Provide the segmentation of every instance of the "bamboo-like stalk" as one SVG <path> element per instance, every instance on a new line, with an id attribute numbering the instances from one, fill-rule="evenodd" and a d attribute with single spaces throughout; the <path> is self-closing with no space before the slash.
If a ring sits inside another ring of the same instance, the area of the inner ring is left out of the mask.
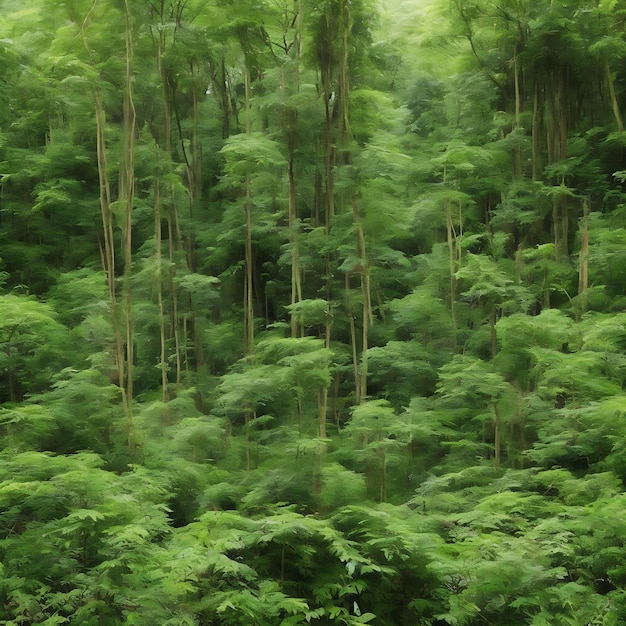
<path id="1" fill-rule="evenodd" d="M 134 197 L 135 173 L 135 148 L 136 114 L 133 95 L 133 27 L 128 0 L 124 0 L 125 36 L 125 83 L 123 107 L 124 127 L 124 165 L 121 169 L 120 199 L 124 202 L 125 209 L 124 222 L 124 270 L 123 281 L 125 320 L 126 360 L 126 379 L 123 389 L 124 407 L 127 421 L 128 441 L 132 455 L 135 445 L 132 407 L 133 395 L 134 330 L 134 323 L 132 311 L 132 287 L 131 283 L 132 263 L 132 209 Z"/>
<path id="2" fill-rule="evenodd" d="M 619 132 L 624 132 L 624 126 L 620 107 L 617 98 L 615 90 L 614 82 L 608 59 L 607 57 L 604 62 L 605 73 L 609 90 L 609 94 L 611 102 L 611 108 L 617 124 Z"/>
<path id="3" fill-rule="evenodd" d="M 589 218 L 589 205 L 588 198 L 583 198 L 583 214 L 580 223 L 580 235 L 581 241 L 579 257 L 579 273 L 578 294 L 581 300 L 581 313 L 586 312 L 587 302 L 587 295 L 589 271 L 589 230 L 588 226 Z"/>
<path id="4" fill-rule="evenodd" d="M 160 358 L 159 365 L 161 376 L 162 402 L 168 402 L 168 383 L 166 347 L 165 317 L 163 299 L 162 276 L 162 260 L 161 215 L 160 182 L 159 177 L 155 180 L 154 197 L 154 232 L 155 246 L 156 284 L 157 302 L 159 318 Z"/>

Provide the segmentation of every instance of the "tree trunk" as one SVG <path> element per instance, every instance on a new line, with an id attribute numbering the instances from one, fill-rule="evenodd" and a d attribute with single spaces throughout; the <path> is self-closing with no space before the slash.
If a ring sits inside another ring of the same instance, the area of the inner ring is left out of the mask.
<path id="1" fill-rule="evenodd" d="M 537 181 L 539 174 L 539 138 L 540 134 L 539 129 L 539 93 L 538 95 L 539 88 L 538 84 L 535 84 L 533 103 L 532 128 L 531 134 L 532 156 L 531 155 L 532 167 L 532 180 Z"/>
<path id="2" fill-rule="evenodd" d="M 578 296 L 581 301 L 580 308 L 580 314 L 585 313 L 587 306 L 588 272 L 589 260 L 589 234 L 588 230 L 589 212 L 589 207 L 588 198 L 583 198 L 583 215 L 580 224 L 580 235 L 581 241 L 579 257 L 579 273 Z"/>
<path id="3" fill-rule="evenodd" d="M 373 317 L 371 299 L 371 287 L 366 245 L 361 216 L 357 202 L 353 199 L 352 205 L 353 211 L 353 219 L 356 226 L 357 234 L 357 255 L 360 265 L 360 275 L 362 298 L 362 345 L 360 370 L 357 379 L 357 397 L 361 402 L 367 395 L 367 379 L 368 375 L 367 358 L 367 352 L 369 344 L 369 330 L 370 326 L 373 322 Z"/>
<path id="4" fill-rule="evenodd" d="M 499 468 L 501 464 L 501 419 L 498 407 L 496 402 L 492 404 L 494 415 L 494 464 L 496 468 Z"/>
<path id="5" fill-rule="evenodd" d="M 175 375 L 176 385 L 180 384 L 182 377 L 183 356 L 181 352 L 180 329 L 180 322 L 178 314 L 178 292 L 175 280 L 176 270 L 174 251 L 183 248 L 178 211 L 174 188 L 170 183 L 169 190 L 171 205 L 166 215 L 168 231 L 169 266 L 168 275 L 168 284 L 172 310 L 170 324 L 170 332 L 174 339 L 174 343 L 176 370 Z M 171 103 L 175 95 L 170 92 L 170 86 L 163 62 L 163 57 L 166 46 L 166 31 L 164 27 L 167 19 L 161 11 L 161 27 L 157 41 L 157 65 L 161 83 L 161 88 L 163 112 L 163 123 L 162 136 L 158 140 L 169 160 L 172 156 L 172 110 Z M 159 226 L 159 237 L 161 231 Z M 161 243 L 159 238 L 159 247 Z"/>
<path id="6" fill-rule="evenodd" d="M 355 392 L 355 404 L 361 404 L 361 388 L 359 368 L 358 350 L 356 336 L 356 326 L 352 304 L 351 293 L 350 274 L 346 271 L 345 278 L 345 289 L 346 309 L 349 323 L 350 333 L 350 340 Z"/>
<path id="7" fill-rule="evenodd" d="M 496 331 L 497 311 L 497 307 L 493 304 L 490 316 L 490 333 L 491 355 L 491 359 L 495 360 L 497 353 L 497 336 Z"/>
<path id="8" fill-rule="evenodd" d="M 154 228 L 155 250 L 156 281 L 157 302 L 159 317 L 160 357 L 159 367 L 161 375 L 162 400 L 164 403 L 168 401 L 168 376 L 167 372 L 168 368 L 167 360 L 166 345 L 165 317 L 163 299 L 162 264 L 161 220 L 160 191 L 160 181 L 158 177 L 155 181 L 154 198 Z"/>
<path id="9" fill-rule="evenodd" d="M 449 269 L 450 303 L 450 313 L 454 331 L 456 337 L 456 317 L 455 310 L 456 288 L 456 252 L 455 247 L 454 231 L 452 222 L 451 205 L 450 201 L 446 198 L 445 205 L 446 228 L 448 249 L 449 255 Z"/>
<path id="10" fill-rule="evenodd" d="M 120 187 L 120 199 L 125 203 L 124 238 L 124 273 L 123 280 L 125 319 L 126 359 L 126 378 L 123 390 L 124 405 L 128 426 L 128 442 L 132 455 L 135 446 L 132 408 L 133 392 L 134 332 L 134 323 L 132 311 L 132 287 L 131 283 L 132 263 L 132 209 L 134 197 L 135 171 L 135 145 L 136 115 L 133 94 L 133 31 L 128 0 L 124 0 L 125 32 L 126 62 L 124 101 L 123 106 L 124 128 L 124 150 L 123 154 L 124 164 L 120 171 L 121 176 Z"/>
<path id="11" fill-rule="evenodd" d="M 111 195 L 108 177 L 108 165 L 106 151 L 106 114 L 100 86 L 96 85 L 93 90 L 96 126 L 96 134 L 97 162 L 99 182 L 99 198 L 102 222 L 104 243 L 102 256 L 104 269 L 107 277 L 108 296 L 111 309 L 111 318 L 113 334 L 113 350 L 115 362 L 116 376 L 121 392 L 123 406 L 126 416 L 128 406 L 126 390 L 126 365 L 124 349 L 124 335 L 120 318 L 120 311 L 117 298 L 115 268 L 115 248 L 113 226 L 113 218 L 111 210 Z M 83 34 L 83 42 L 88 54 L 91 54 L 86 40 Z"/>
<path id="12" fill-rule="evenodd" d="M 604 62 L 605 73 L 609 89 L 609 94 L 611 102 L 612 111 L 618 126 L 619 133 L 624 131 L 623 120 L 618 100 L 617 99 L 615 91 L 614 82 L 609 63 L 608 58 Z"/>
<path id="13" fill-rule="evenodd" d="M 327 438 L 326 421 L 327 417 L 328 395 L 328 387 L 321 387 L 318 392 L 318 436 L 322 439 Z"/>
<path id="14" fill-rule="evenodd" d="M 280 73 L 280 82 L 283 101 L 283 122 L 285 127 L 288 161 L 288 185 L 289 189 L 288 200 L 288 220 L 289 238 L 291 250 L 291 306 L 302 301 L 302 294 L 299 243 L 299 231 L 296 198 L 295 155 L 297 144 L 297 110 L 287 103 L 288 94 L 285 70 L 281 66 Z M 304 328 L 293 309 L 291 315 L 291 337 L 297 337 L 299 332 L 304 336 Z M 295 68 L 295 76 L 291 76 L 289 82 L 297 85 L 299 81 L 299 67 Z"/>
<path id="15" fill-rule="evenodd" d="M 254 296 L 253 281 L 254 277 L 253 266 L 252 235 L 252 202 L 249 176 L 246 176 L 245 183 L 245 190 L 244 205 L 246 224 L 245 249 L 245 276 L 244 299 L 244 323 L 245 343 L 247 355 L 253 353 L 254 339 Z M 246 133 L 250 134 L 252 130 L 250 103 L 250 72 L 247 65 L 244 70 L 245 92 L 245 113 Z"/>
<path id="16" fill-rule="evenodd" d="M 521 104 L 521 100 L 519 74 L 519 70 L 517 58 L 517 53 L 515 53 L 513 61 L 514 65 L 514 80 L 515 102 L 515 129 L 520 128 Z M 522 178 L 522 164 L 521 147 L 517 141 L 513 150 L 513 177 L 517 180 Z"/>

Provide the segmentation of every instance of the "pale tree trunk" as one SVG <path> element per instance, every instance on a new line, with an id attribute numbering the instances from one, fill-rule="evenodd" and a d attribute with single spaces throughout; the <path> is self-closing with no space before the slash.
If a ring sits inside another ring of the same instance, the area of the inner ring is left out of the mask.
<path id="1" fill-rule="evenodd" d="M 343 142 L 351 134 L 350 129 L 348 104 L 349 96 L 349 35 L 351 30 L 352 22 L 350 7 L 350 1 L 344 1 L 342 9 L 343 13 L 343 25 L 342 50 L 338 78 L 339 85 L 338 104 L 338 124 L 339 136 Z"/>
<path id="2" fill-rule="evenodd" d="M 623 132 L 624 130 L 623 120 L 618 100 L 616 96 L 613 78 L 608 59 L 605 59 L 604 65 L 606 78 L 608 84 L 612 110 L 618 127 L 619 132 Z"/>
<path id="3" fill-rule="evenodd" d="M 181 383 L 181 378 L 183 367 L 183 357 L 181 345 L 180 326 L 178 311 L 178 292 L 175 280 L 175 272 L 174 243 L 175 237 L 173 231 L 173 227 L 172 220 L 168 217 L 167 223 L 168 227 L 169 255 L 169 261 L 170 269 L 168 275 L 172 309 L 171 331 L 174 337 L 175 345 L 176 377 L 175 377 L 177 386 Z M 177 212 L 174 193 L 172 193 L 172 211 L 175 215 Z M 180 233 L 178 233 L 176 240 L 180 240 Z"/>
<path id="4" fill-rule="evenodd" d="M 289 96 L 284 67 L 280 68 L 280 78 L 281 92 L 283 99 L 284 121 L 287 140 L 288 166 L 288 185 L 289 189 L 288 200 L 288 218 L 289 238 L 291 250 L 291 306 L 302 301 L 302 281 L 300 265 L 299 238 L 296 196 L 295 155 L 297 144 L 297 111 L 290 105 L 286 101 Z M 298 319 L 298 315 L 292 309 L 291 316 L 291 337 L 297 337 L 299 332 L 304 335 L 303 323 Z M 295 76 L 289 76 L 289 83 L 296 83 L 296 94 L 299 81 L 299 67 L 295 68 Z"/>
<path id="5" fill-rule="evenodd" d="M 335 213 L 335 194 L 333 172 L 336 162 L 335 130 L 333 122 L 333 108 L 339 104 L 335 101 L 343 95 L 333 93 L 333 81 L 334 67 L 327 57 L 320 58 L 320 76 L 325 113 L 324 130 L 324 167 L 323 172 L 316 172 L 315 179 L 315 199 L 314 214 L 316 223 L 324 226 L 326 238 L 330 236 L 332 219 Z M 324 337 L 325 348 L 330 348 L 331 340 L 332 318 L 330 311 L 333 294 L 333 287 L 330 252 L 325 252 L 325 272 L 326 276 L 325 297 L 328 304 L 328 310 L 325 318 Z M 338 17 L 326 15 L 327 23 Z M 323 209 L 323 223 L 321 215 Z M 324 402 L 324 410 L 326 407 L 326 402 Z"/>
<path id="6" fill-rule="evenodd" d="M 557 160 L 566 159 L 568 151 L 567 146 L 568 124 L 568 102 L 565 84 L 565 78 L 561 70 L 558 80 L 558 151 Z M 560 246 L 557 247 L 555 242 L 555 248 L 557 248 L 557 255 L 568 256 L 569 252 L 568 246 L 569 222 L 567 196 L 563 195 L 560 202 L 558 221 L 555 225 L 555 231 L 560 229 Z M 565 179 L 562 175 L 561 184 L 565 186 Z"/>
<path id="7" fill-rule="evenodd" d="M 450 304 L 450 313 L 454 331 L 456 337 L 456 330 L 457 326 L 456 319 L 456 307 L 455 303 L 456 297 L 456 250 L 452 218 L 451 205 L 450 201 L 446 199 L 445 204 L 446 230 L 448 252 L 449 274 Z"/>
<path id="8" fill-rule="evenodd" d="M 387 456 L 384 447 L 382 447 L 380 455 L 381 457 L 381 480 L 379 502 L 386 502 L 387 494 Z"/>
<path id="9" fill-rule="evenodd" d="M 124 408 L 126 408 L 125 393 L 126 367 L 124 349 L 124 341 L 116 289 L 115 260 L 115 248 L 110 186 L 108 178 L 108 164 L 106 150 L 106 114 L 101 91 L 99 85 L 95 85 L 93 89 L 96 129 L 97 164 L 99 181 L 99 195 L 103 232 L 102 264 L 107 278 L 108 297 L 111 309 L 111 318 L 113 334 L 113 354 L 115 362 L 115 375 L 122 394 Z M 92 55 L 83 32 L 83 43 L 87 52 Z"/>
<path id="10" fill-rule="evenodd" d="M 367 352 L 369 344 L 369 330 L 370 326 L 373 322 L 373 318 L 371 296 L 371 286 L 365 238 L 363 229 L 361 216 L 357 202 L 354 199 L 352 203 L 353 213 L 353 219 L 357 228 L 357 255 L 360 260 L 361 265 L 360 270 L 360 277 L 362 297 L 362 348 L 360 369 L 357 370 L 357 401 L 360 402 L 364 400 L 367 395 L 367 379 L 368 373 Z"/>
<path id="11" fill-rule="evenodd" d="M 245 185 L 244 207 L 246 218 L 245 267 L 244 292 L 243 296 L 244 304 L 244 339 L 247 355 L 251 357 L 254 351 L 254 275 L 252 247 L 252 199 L 250 191 L 250 177 L 246 174 Z M 244 71 L 245 103 L 246 129 L 246 134 L 252 134 L 252 114 L 250 106 L 250 70 L 246 64 Z M 252 410 L 246 410 L 245 415 L 246 470 L 251 470 L 250 455 L 250 425 L 257 415 Z M 250 367 L 254 365 L 252 359 L 249 360 Z"/>
<path id="12" fill-rule="evenodd" d="M 494 414 L 494 464 L 496 468 L 499 468 L 501 464 L 501 418 L 500 414 L 499 409 L 495 401 L 492 406 Z"/>
<path id="13" fill-rule="evenodd" d="M 222 58 L 220 65 L 220 75 L 218 85 L 223 117 L 222 122 L 222 135 L 223 139 L 227 139 L 230 135 L 230 122 L 231 104 L 229 83 L 225 60 Z"/>
<path id="14" fill-rule="evenodd" d="M 555 195 L 552 199 L 552 218 L 553 226 L 554 244 L 555 256 L 558 260 L 561 256 L 562 246 L 562 234 L 560 221 L 562 200 L 561 198 Z"/>
<path id="15" fill-rule="evenodd" d="M 158 177 L 155 181 L 154 198 L 154 228 L 155 250 L 156 280 L 157 303 L 159 315 L 160 345 L 160 363 L 159 365 L 161 376 L 162 400 L 164 403 L 168 401 L 168 369 L 166 348 L 165 316 L 164 311 L 162 281 L 162 254 L 160 188 L 160 181 Z"/>
<path id="16" fill-rule="evenodd" d="M 289 226 L 291 245 L 291 304 L 293 305 L 302 301 L 302 273 L 300 267 L 299 239 L 296 204 L 296 190 L 293 159 L 294 160 L 293 152 L 289 151 Z M 292 310 L 291 319 L 291 331 L 292 337 L 304 336 L 304 325 L 302 321 L 299 323 L 297 315 Z"/>
<path id="17" fill-rule="evenodd" d="M 254 286 L 253 281 L 254 277 L 253 266 L 252 233 L 252 205 L 250 179 L 246 174 L 245 183 L 245 188 L 244 205 L 246 224 L 245 249 L 245 275 L 244 298 L 244 328 L 246 352 L 252 354 L 254 346 Z M 247 66 L 244 69 L 245 103 L 245 114 L 246 134 L 251 134 L 252 128 L 250 97 L 250 72 Z"/>
<path id="18" fill-rule="evenodd" d="M 587 308 L 588 270 L 589 272 L 589 233 L 588 229 L 589 213 L 589 205 L 588 198 L 583 198 L 583 215 L 580 224 L 580 235 L 581 241 L 579 259 L 579 274 L 578 295 L 581 301 L 581 306 L 580 310 L 581 314 L 585 312 Z"/>
<path id="19" fill-rule="evenodd" d="M 371 298 L 371 286 L 366 244 L 361 216 L 354 189 L 351 198 L 353 218 L 356 229 L 356 249 L 359 262 L 359 270 L 362 298 L 362 317 L 360 365 L 358 357 L 354 355 L 356 348 L 355 333 L 352 327 L 353 341 L 353 356 L 355 363 L 355 394 L 357 403 L 362 402 L 367 395 L 367 378 L 368 374 L 367 353 L 369 342 L 369 330 L 373 320 Z M 349 96 L 350 92 L 349 69 L 349 37 L 352 27 L 351 2 L 345 1 L 342 7 L 342 46 L 338 74 L 338 133 L 341 144 L 345 145 L 351 140 L 351 134 L 349 116 Z M 354 325 L 354 317 L 350 323 Z"/>
<path id="20" fill-rule="evenodd" d="M 328 387 L 321 387 L 318 392 L 318 434 L 321 439 L 325 439 L 327 436 L 326 424 L 327 416 L 328 392 Z"/>
<path id="21" fill-rule="evenodd" d="M 108 166 L 106 152 L 105 130 L 106 126 L 106 115 L 100 89 L 96 86 L 93 91 L 95 110 L 97 142 L 97 160 L 99 180 L 99 196 L 103 229 L 104 244 L 103 251 L 103 267 L 106 273 L 109 298 L 112 306 L 116 307 L 115 270 L 115 249 L 113 231 L 113 220 L 110 206 L 111 202 L 111 196 L 108 178 Z"/>
<path id="22" fill-rule="evenodd" d="M 192 107 L 192 114 L 191 135 L 187 139 L 182 127 L 180 113 L 174 103 L 173 109 L 180 147 L 184 162 L 187 181 L 189 225 L 192 221 L 194 208 L 200 198 L 202 186 L 202 159 L 201 144 L 199 138 L 199 112 L 198 91 L 199 87 L 197 83 L 195 62 L 191 61 L 189 68 L 191 79 L 191 88 L 190 92 Z M 179 362 L 185 370 L 189 369 L 189 360 L 186 337 L 190 333 L 193 344 L 193 350 L 195 357 L 196 368 L 202 366 L 204 362 L 204 352 L 202 338 L 197 329 L 196 318 L 193 298 L 189 298 L 188 302 L 189 312 L 189 320 L 185 320 L 183 332 L 185 338 L 180 346 L 181 353 Z M 178 243 L 185 253 L 187 268 L 190 272 L 195 272 L 195 233 L 191 225 L 187 231 L 184 243 L 181 234 L 181 228 L 174 198 L 173 205 L 172 218 Z M 191 333 L 186 325 L 190 323 Z M 174 94 L 171 101 L 175 103 Z"/>
<path id="23" fill-rule="evenodd" d="M 355 318 L 352 306 L 351 289 L 350 273 L 346 272 L 344 285 L 345 293 L 345 299 L 350 331 L 350 340 L 355 392 L 355 404 L 361 404 L 361 397 L 360 393 L 361 389 L 359 373 L 359 364 Z"/>
<path id="24" fill-rule="evenodd" d="M 247 354 L 252 354 L 254 347 L 254 308 L 253 261 L 252 238 L 252 211 L 250 189 L 250 181 L 248 176 L 246 176 L 245 185 L 245 194 L 244 203 L 246 222 L 245 257 L 245 276 L 244 299 L 244 329 L 246 350 Z"/>
<path id="25" fill-rule="evenodd" d="M 320 438 L 326 438 L 326 424 L 328 408 L 328 387 L 325 386 L 320 389 L 318 393 L 318 431 Z M 327 301 L 327 305 L 325 319 L 325 325 L 324 348 L 330 348 L 331 338 L 331 322 L 330 301 Z M 334 401 L 336 401 L 336 395 L 335 393 Z"/>
<path id="26" fill-rule="evenodd" d="M 123 388 L 124 405 L 128 426 L 128 442 L 132 453 L 135 446 L 132 406 L 133 394 L 134 326 L 132 310 L 132 289 L 131 284 L 132 262 L 132 208 L 134 197 L 135 169 L 134 161 L 135 155 L 135 145 L 136 115 L 133 96 L 133 40 L 132 19 L 129 8 L 128 0 L 124 0 L 125 32 L 126 63 L 124 101 L 123 106 L 124 128 L 124 141 L 123 166 L 120 171 L 120 200 L 124 202 L 125 207 L 124 232 L 124 273 L 123 280 L 126 346 L 126 379 Z"/>
<path id="27" fill-rule="evenodd" d="M 195 231 L 192 225 L 193 211 L 195 206 L 200 199 L 202 186 L 202 159 L 201 142 L 199 136 L 199 109 L 197 80 L 195 74 L 195 65 L 192 61 L 191 65 L 192 85 L 192 103 L 193 119 L 192 132 L 190 140 L 191 164 L 191 171 L 189 177 L 190 190 L 189 201 L 189 227 L 186 234 L 187 244 L 187 263 L 190 271 L 195 272 L 196 267 L 195 250 Z M 196 370 L 204 365 L 204 350 L 202 338 L 196 322 L 196 308 L 193 297 L 190 297 L 190 311 L 193 324 L 193 339 L 195 363 Z"/>
<path id="28" fill-rule="evenodd" d="M 331 91 L 329 77 L 323 81 L 323 87 L 325 103 L 325 146 L 324 199 L 324 226 L 326 237 L 330 237 L 331 219 L 335 212 L 334 196 L 333 171 L 335 163 L 335 153 L 332 122 L 332 112 L 330 105 Z M 330 348 L 331 342 L 332 318 L 330 311 L 333 294 L 331 273 L 331 263 L 330 252 L 325 252 L 325 269 L 326 277 L 325 297 L 329 309 L 325 317 L 324 332 L 324 344 L 326 348 Z M 327 403 L 327 391 L 320 399 L 324 401 L 319 407 L 320 419 L 320 424 L 322 419 L 321 414 L 323 407 L 324 411 L 324 431 Z M 323 428 L 320 426 L 320 433 Z"/>
<path id="29" fill-rule="evenodd" d="M 297 223 L 298 217 L 296 199 L 295 156 L 297 130 L 296 126 L 297 118 L 297 112 L 294 108 L 293 115 L 293 123 L 294 127 L 290 132 L 288 163 L 289 175 L 289 212 L 290 232 L 292 239 L 292 288 L 291 303 L 302 302 L 302 272 L 300 266 L 299 235 Z M 296 15 L 295 24 L 296 30 L 294 43 L 297 57 L 296 58 L 295 76 L 292 77 L 295 87 L 296 95 L 300 90 L 300 67 L 303 50 L 303 38 L 304 11 L 303 0 L 296 0 Z M 299 332 L 292 316 L 292 336 L 296 337 Z M 302 321 L 299 334 L 304 335 L 304 325 Z"/>
<path id="30" fill-rule="evenodd" d="M 555 81 L 556 87 L 556 94 L 549 84 L 549 118 L 546 124 L 546 135 L 548 162 L 552 164 L 567 158 L 568 110 L 568 103 L 563 72 L 559 71 Z M 554 240 L 555 257 L 557 260 L 568 255 L 568 240 L 569 222 L 567 196 L 556 194 L 552 198 L 552 221 Z M 559 184 L 565 185 L 565 179 L 562 175 Z"/>
<path id="31" fill-rule="evenodd" d="M 245 465 L 246 471 L 251 471 L 251 453 L 250 434 L 251 424 L 254 419 L 256 419 L 256 412 L 246 410 L 244 418 L 245 440 Z"/>
<path id="32" fill-rule="evenodd" d="M 450 313 L 454 331 L 456 346 L 456 331 L 457 327 L 456 320 L 455 302 L 456 298 L 456 266 L 457 260 L 456 240 L 453 223 L 451 202 L 449 198 L 444 199 L 444 211 L 446 223 L 446 236 L 448 251 L 449 279 L 450 299 Z M 447 182 L 447 167 L 444 165 L 443 178 L 443 185 L 446 186 Z"/>
<path id="33" fill-rule="evenodd" d="M 515 53 L 513 62 L 514 64 L 514 80 L 515 102 L 515 127 L 516 129 L 520 127 L 521 106 L 521 100 L 519 74 L 519 70 L 517 57 L 517 53 Z M 517 141 L 513 151 L 513 173 L 514 179 L 521 179 L 522 175 L 522 165 L 521 148 Z"/>
<path id="34" fill-rule="evenodd" d="M 535 84 L 533 103 L 532 128 L 532 136 L 531 140 L 532 150 L 532 154 L 531 158 L 532 164 L 532 180 L 537 181 L 539 174 L 539 135 L 540 137 L 539 128 L 539 96 L 538 92 L 539 88 L 537 84 Z"/>
<path id="35" fill-rule="evenodd" d="M 491 355 L 491 359 L 495 360 L 497 353 L 497 336 L 496 332 L 497 312 L 497 307 L 493 304 L 490 316 L 490 333 Z"/>
<path id="36" fill-rule="evenodd" d="M 171 184 L 168 184 L 171 205 L 166 214 L 168 233 L 169 267 L 167 277 L 172 309 L 170 324 L 170 332 L 174 339 L 176 371 L 175 376 L 176 383 L 180 385 L 183 361 L 181 350 L 180 329 L 180 322 L 178 316 L 178 292 L 175 280 L 176 270 L 174 251 L 183 248 L 175 192 Z M 175 96 L 169 92 L 168 79 L 163 61 L 164 54 L 166 49 L 166 27 L 167 17 L 164 13 L 162 5 L 160 17 L 162 27 L 159 31 L 157 41 L 157 65 L 161 83 L 161 90 L 163 114 L 163 122 L 162 137 L 158 143 L 162 146 L 164 152 L 171 160 L 172 150 L 172 122 L 171 99 Z M 163 331 L 161 337 L 163 355 L 166 335 Z M 159 225 L 158 238 L 159 251 L 161 246 L 161 230 Z M 162 295 L 162 281 L 161 283 L 161 297 Z M 156 184 L 160 184 L 159 178 Z M 167 396 L 164 391 L 163 397 Z"/>

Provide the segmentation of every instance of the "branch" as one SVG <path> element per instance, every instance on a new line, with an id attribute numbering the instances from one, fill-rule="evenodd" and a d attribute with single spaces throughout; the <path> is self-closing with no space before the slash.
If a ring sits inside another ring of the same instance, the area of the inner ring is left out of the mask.
<path id="1" fill-rule="evenodd" d="M 462 9 L 459 0 L 455 0 L 455 5 L 466 27 L 466 31 L 465 35 L 470 45 L 472 51 L 481 69 L 484 70 L 490 80 L 498 89 L 502 90 L 504 87 L 489 68 L 479 55 L 475 45 L 471 26 L 470 19 Z"/>

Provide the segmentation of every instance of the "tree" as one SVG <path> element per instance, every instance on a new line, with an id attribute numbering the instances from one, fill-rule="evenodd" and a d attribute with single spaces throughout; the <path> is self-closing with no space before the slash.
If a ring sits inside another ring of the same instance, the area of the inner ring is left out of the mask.
<path id="1" fill-rule="evenodd" d="M 10 294 L 0 296 L 0 366 L 6 387 L 5 402 L 21 402 L 27 394 L 45 390 L 50 384 L 57 368 L 61 369 L 64 363 L 63 345 L 67 337 L 67 331 L 57 319 L 56 315 L 51 307 L 32 298 Z"/>

